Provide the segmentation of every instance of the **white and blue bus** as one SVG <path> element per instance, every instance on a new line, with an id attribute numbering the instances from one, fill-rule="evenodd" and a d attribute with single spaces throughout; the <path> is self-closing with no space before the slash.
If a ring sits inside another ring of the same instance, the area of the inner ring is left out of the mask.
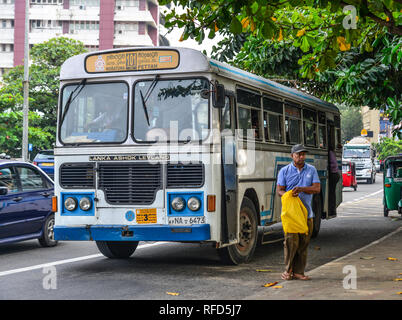
<path id="1" fill-rule="evenodd" d="M 329 194 L 328 155 L 329 145 L 334 148 L 338 162 L 341 167 L 342 148 L 340 141 L 340 112 L 335 106 L 307 94 L 214 60 L 193 49 L 164 47 L 118 49 L 82 54 L 68 59 L 61 67 L 57 139 L 55 149 L 55 240 L 95 241 L 100 251 L 109 258 L 129 258 L 141 241 L 210 242 L 215 246 L 223 260 L 236 264 L 249 261 L 254 253 L 258 238 L 258 226 L 269 226 L 280 222 L 281 201 L 276 194 L 276 180 L 279 169 L 291 161 L 290 152 L 292 145 L 302 143 L 308 148 L 307 162 L 317 167 L 321 182 L 321 193 L 313 197 L 313 209 L 315 213 L 314 236 L 318 234 L 321 219 L 328 219 L 336 216 L 328 214 L 328 201 L 333 199 L 338 207 L 342 199 L 342 181 L 337 182 L 335 194 Z"/>

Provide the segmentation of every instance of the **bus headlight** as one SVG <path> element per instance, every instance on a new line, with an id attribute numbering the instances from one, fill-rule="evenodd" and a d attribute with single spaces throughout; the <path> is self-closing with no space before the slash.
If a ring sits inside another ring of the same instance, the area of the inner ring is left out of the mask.
<path id="1" fill-rule="evenodd" d="M 91 208 L 92 204 L 90 199 L 86 197 L 84 197 L 80 199 L 79 204 L 80 208 L 85 211 L 87 211 Z"/>
<path id="2" fill-rule="evenodd" d="M 172 208 L 176 211 L 181 211 L 183 210 L 185 206 L 185 202 L 183 198 L 179 197 L 176 197 L 172 200 L 171 204 Z"/>
<path id="3" fill-rule="evenodd" d="M 77 200 L 75 198 L 69 197 L 64 201 L 64 204 L 65 208 L 69 211 L 74 211 L 77 207 Z"/>
<path id="4" fill-rule="evenodd" d="M 196 197 L 192 197 L 188 199 L 187 204 L 188 208 L 192 211 L 198 211 L 200 208 L 201 204 L 200 200 Z"/>

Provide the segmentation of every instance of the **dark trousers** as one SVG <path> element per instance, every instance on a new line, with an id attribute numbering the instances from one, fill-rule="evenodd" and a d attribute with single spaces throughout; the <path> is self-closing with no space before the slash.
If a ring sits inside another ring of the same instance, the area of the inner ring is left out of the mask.
<path id="1" fill-rule="evenodd" d="M 340 176 L 339 173 L 329 173 L 329 186 L 328 205 L 328 211 L 329 211 L 328 215 L 336 215 L 336 186 L 339 180 L 340 180 Z"/>
<path id="2" fill-rule="evenodd" d="M 308 234 L 292 233 L 286 233 L 284 243 L 284 254 L 285 266 L 286 272 L 290 273 L 291 272 L 299 274 L 303 274 L 306 266 L 307 260 L 307 251 L 311 236 L 313 228 L 313 219 L 311 218 L 307 220 L 308 228 Z"/>

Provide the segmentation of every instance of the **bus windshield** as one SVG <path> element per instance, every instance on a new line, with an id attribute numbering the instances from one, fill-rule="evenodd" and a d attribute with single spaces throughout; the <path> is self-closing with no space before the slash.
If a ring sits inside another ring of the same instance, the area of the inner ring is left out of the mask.
<path id="1" fill-rule="evenodd" d="M 208 98 L 203 98 L 201 94 L 202 90 L 208 90 L 209 86 L 208 80 L 199 78 L 193 79 L 155 79 L 154 80 L 140 81 L 135 84 L 134 93 L 134 139 L 139 142 L 174 141 L 185 141 L 183 142 L 204 140 L 208 134 L 209 122 L 209 102 Z"/>
<path id="2" fill-rule="evenodd" d="M 370 158 L 370 150 L 368 149 L 344 149 L 344 152 L 343 157 L 346 158 Z"/>
<path id="3" fill-rule="evenodd" d="M 66 104 L 70 97 L 70 104 L 66 110 L 64 120 L 61 124 L 60 133 L 60 138 L 63 143 L 91 143 L 122 142 L 127 138 L 128 116 L 128 85 L 119 81 L 114 83 L 88 83 L 83 87 L 74 92 L 78 85 L 68 85 L 63 88 L 62 95 L 62 113 L 65 113 Z"/>

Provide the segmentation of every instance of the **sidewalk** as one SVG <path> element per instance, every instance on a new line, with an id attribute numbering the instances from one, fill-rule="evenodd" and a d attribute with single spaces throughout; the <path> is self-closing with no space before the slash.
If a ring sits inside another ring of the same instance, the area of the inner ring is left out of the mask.
<path id="1" fill-rule="evenodd" d="M 366 246 L 308 272 L 305 273 L 312 278 L 308 281 L 295 280 L 287 281 L 282 281 L 274 286 L 283 286 L 278 288 L 264 288 L 254 295 L 247 298 L 255 300 L 277 299 L 284 300 L 288 299 L 295 300 L 299 299 L 306 300 L 312 299 L 317 300 L 323 299 L 328 300 L 352 300 L 356 299 L 373 300 L 402 300 L 402 227 L 398 229 Z M 400 282 L 394 279 L 401 279 Z M 269 289 L 269 295 L 266 294 Z"/>

